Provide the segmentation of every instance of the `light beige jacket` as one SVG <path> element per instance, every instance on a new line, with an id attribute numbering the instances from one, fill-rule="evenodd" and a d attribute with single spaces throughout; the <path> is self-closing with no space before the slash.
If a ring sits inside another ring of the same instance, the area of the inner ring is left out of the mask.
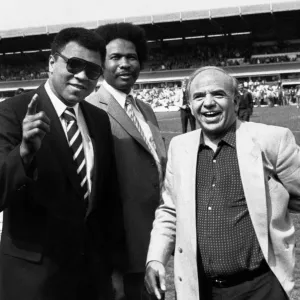
<path id="1" fill-rule="evenodd" d="M 294 227 L 288 212 L 288 207 L 296 211 L 300 211 L 300 151 L 290 130 L 284 128 L 255 123 L 243 123 L 237 120 L 236 141 L 238 162 L 244 191 L 251 219 L 263 254 L 270 267 L 280 282 L 285 291 L 290 295 L 294 285 L 293 273 L 295 261 L 294 244 Z M 200 300 L 199 291 L 197 263 L 196 210 L 195 188 L 197 156 L 201 129 L 176 137 L 171 141 L 169 149 L 167 169 L 161 206 L 157 209 L 149 247 L 147 261 L 156 260 L 166 264 L 175 247 L 174 268 L 174 279 L 178 300 Z"/>

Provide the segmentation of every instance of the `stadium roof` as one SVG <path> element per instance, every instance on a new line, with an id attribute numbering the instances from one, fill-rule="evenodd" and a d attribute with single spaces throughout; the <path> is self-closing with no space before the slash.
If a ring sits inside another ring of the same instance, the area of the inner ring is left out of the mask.
<path id="1" fill-rule="evenodd" d="M 250 32 L 257 39 L 289 39 L 300 36 L 300 27 L 298 23 L 300 19 L 300 1 L 286 2 L 250 5 L 245 6 L 221 8 L 153 15 L 149 15 L 134 17 L 126 17 L 118 19 L 98 20 L 78 23 L 62 24 L 16 29 L 0 31 L 0 53 L 41 49 L 45 49 L 49 48 L 54 34 L 66 27 L 75 26 L 79 26 L 92 29 L 103 24 L 115 22 L 131 22 L 142 26 L 146 31 L 148 40 L 159 40 L 172 38 L 205 35 L 224 34 L 240 32 Z"/>

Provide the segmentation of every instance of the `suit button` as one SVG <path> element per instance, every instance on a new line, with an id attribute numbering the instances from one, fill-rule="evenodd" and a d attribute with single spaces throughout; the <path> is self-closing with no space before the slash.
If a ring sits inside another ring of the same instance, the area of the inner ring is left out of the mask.
<path id="1" fill-rule="evenodd" d="M 155 183 L 153 184 L 154 188 L 158 189 L 157 188 L 159 187 L 159 184 Z"/>
<path id="2" fill-rule="evenodd" d="M 182 279 L 179 275 L 178 279 L 181 283 L 182 281 Z"/>
<path id="3" fill-rule="evenodd" d="M 19 191 L 20 191 L 26 187 L 26 185 L 24 184 L 17 189 Z"/>
<path id="4" fill-rule="evenodd" d="M 182 248 L 179 247 L 178 249 L 179 253 L 182 253 L 183 252 Z"/>
<path id="5" fill-rule="evenodd" d="M 151 166 L 154 166 L 152 167 L 156 166 L 155 162 L 151 162 Z"/>

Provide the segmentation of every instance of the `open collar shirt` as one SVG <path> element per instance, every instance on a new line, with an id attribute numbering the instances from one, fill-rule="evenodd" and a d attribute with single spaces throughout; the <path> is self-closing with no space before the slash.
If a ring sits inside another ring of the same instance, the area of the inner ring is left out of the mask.
<path id="1" fill-rule="evenodd" d="M 258 268 L 264 259 L 252 223 L 249 213 L 241 179 L 236 149 L 236 125 L 235 121 L 218 144 L 217 150 L 215 152 L 208 146 L 204 142 L 203 136 L 201 136 L 198 154 L 196 180 L 196 214 L 198 249 L 200 252 L 203 266 L 205 272 L 208 277 L 224 277 L 250 270 Z"/>

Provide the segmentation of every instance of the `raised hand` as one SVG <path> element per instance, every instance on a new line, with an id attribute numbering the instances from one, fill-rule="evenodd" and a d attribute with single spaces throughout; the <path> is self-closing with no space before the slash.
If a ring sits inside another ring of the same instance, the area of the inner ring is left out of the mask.
<path id="1" fill-rule="evenodd" d="M 25 165 L 29 165 L 33 159 L 35 155 L 40 148 L 44 137 L 50 130 L 50 120 L 47 116 L 43 111 L 37 113 L 36 110 L 37 110 L 38 96 L 36 93 L 32 98 L 28 106 L 26 115 L 23 121 L 22 128 L 22 140 L 20 148 L 20 155 Z"/>
<path id="2" fill-rule="evenodd" d="M 147 266 L 146 270 L 145 279 L 145 285 L 147 290 L 149 294 L 155 294 L 155 295 L 157 299 L 161 299 L 162 297 L 161 293 L 164 293 L 166 290 L 165 273 L 165 269 L 164 265 L 160 262 L 156 261 L 150 261 Z"/>

